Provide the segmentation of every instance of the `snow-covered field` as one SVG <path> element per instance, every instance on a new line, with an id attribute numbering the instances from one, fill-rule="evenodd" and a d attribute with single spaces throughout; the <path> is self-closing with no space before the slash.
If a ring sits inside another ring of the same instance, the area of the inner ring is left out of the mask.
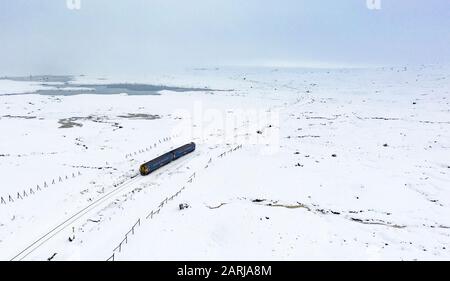
<path id="1" fill-rule="evenodd" d="M 321 260 L 325 259 L 364 260 L 450 260 L 450 67 L 429 66 L 358 69 L 235 68 L 190 70 L 176 75 L 152 76 L 133 81 L 80 76 L 68 83 L 100 84 L 126 82 L 201 88 L 205 91 L 162 91 L 157 95 L 99 95 L 89 93 L 78 95 L 47 95 L 28 92 L 49 89 L 63 83 L 0 79 L 0 260 L 210 260 Z M 191 140 L 197 143 L 197 151 L 145 177 L 138 175 L 138 165 Z M 181 203 L 189 204 L 189 208 L 180 210 Z"/>

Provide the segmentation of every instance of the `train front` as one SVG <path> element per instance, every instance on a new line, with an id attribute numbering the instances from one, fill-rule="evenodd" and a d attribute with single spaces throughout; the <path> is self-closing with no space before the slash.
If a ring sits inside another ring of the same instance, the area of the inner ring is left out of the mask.
<path id="1" fill-rule="evenodd" d="M 148 175 L 150 172 L 149 168 L 148 167 L 147 163 L 143 164 L 142 164 L 139 169 L 141 175 L 144 176 Z"/>

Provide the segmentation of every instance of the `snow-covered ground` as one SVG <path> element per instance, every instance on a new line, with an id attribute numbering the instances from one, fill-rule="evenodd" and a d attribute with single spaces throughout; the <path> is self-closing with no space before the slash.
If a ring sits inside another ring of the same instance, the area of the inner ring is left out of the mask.
<path id="1" fill-rule="evenodd" d="M 361 259 L 450 260 L 450 67 L 430 66 L 355 69 L 235 68 L 190 70 L 176 75 L 153 76 L 134 80 L 110 79 L 80 76 L 70 83 L 99 84 L 126 82 L 201 88 L 206 91 L 163 91 L 156 95 L 100 95 L 88 94 L 60 96 L 26 93 L 58 86 L 58 82 L 42 83 L 36 81 L 0 80 L 0 259 L 31 260 L 205 260 L 260 260 Z M 191 140 L 197 143 L 197 151 L 145 177 L 137 175 L 140 164 Z M 187 203 L 190 208 L 179 210 L 181 203 Z"/>

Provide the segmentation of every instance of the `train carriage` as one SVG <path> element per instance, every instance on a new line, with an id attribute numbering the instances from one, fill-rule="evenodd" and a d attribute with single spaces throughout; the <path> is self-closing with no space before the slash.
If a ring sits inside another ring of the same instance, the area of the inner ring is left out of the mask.
<path id="1" fill-rule="evenodd" d="M 144 176 L 149 174 L 163 166 L 195 150 L 196 146 L 195 147 L 195 143 L 192 142 L 190 143 L 182 146 L 178 148 L 164 154 L 160 156 L 141 165 L 139 169 L 140 173 L 140 174 Z"/>
<path id="2" fill-rule="evenodd" d="M 172 151 L 172 152 L 174 155 L 174 160 L 179 158 L 189 153 L 190 153 L 195 150 L 195 143 L 192 142 L 192 143 L 187 144 L 180 147 Z"/>

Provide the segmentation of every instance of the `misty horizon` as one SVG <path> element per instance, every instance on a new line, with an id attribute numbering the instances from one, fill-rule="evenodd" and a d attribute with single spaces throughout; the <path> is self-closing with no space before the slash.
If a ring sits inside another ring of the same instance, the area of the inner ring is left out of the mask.
<path id="1" fill-rule="evenodd" d="M 0 75 L 76 74 L 107 75 L 127 74 L 131 75 L 165 70 L 203 67 L 250 66 L 301 67 L 356 67 L 448 63 L 450 59 L 450 2 L 445 0 L 421 1 L 400 1 L 380 0 L 380 10 L 368 7 L 366 0 L 353 0 L 343 3 L 329 0 L 313 1 L 244 1 L 226 0 L 215 1 L 197 0 L 181 2 L 175 1 L 150 1 L 134 0 L 120 3 L 102 0 L 81 0 L 80 9 L 70 9 L 66 0 L 26 1 L 25 0 L 0 2 Z"/>

